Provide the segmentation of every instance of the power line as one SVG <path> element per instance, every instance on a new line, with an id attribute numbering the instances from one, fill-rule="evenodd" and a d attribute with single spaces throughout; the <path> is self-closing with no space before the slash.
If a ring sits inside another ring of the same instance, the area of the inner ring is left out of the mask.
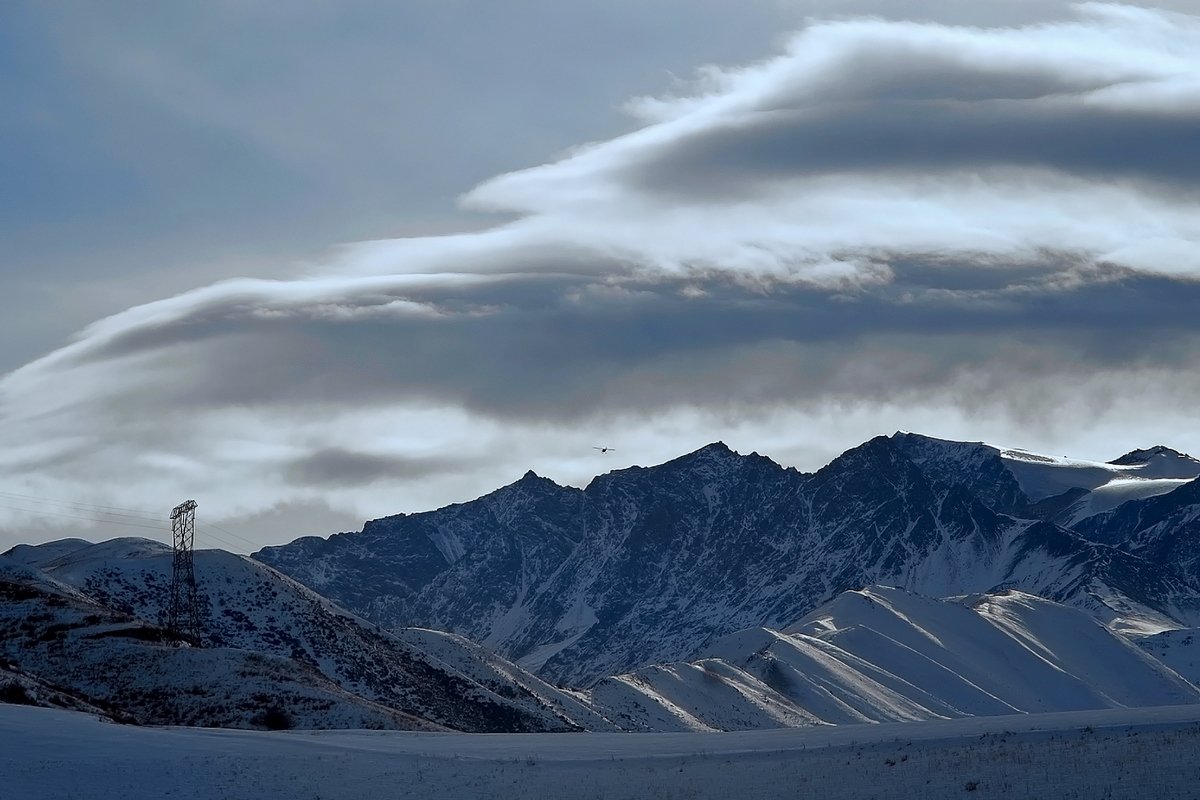
<path id="1" fill-rule="evenodd" d="M 201 526 L 205 529 L 215 529 L 222 532 L 235 539 L 240 541 L 253 548 L 257 548 L 262 546 L 253 542 L 214 523 L 205 523 Z"/>
<path id="2" fill-rule="evenodd" d="M 230 551 L 236 553 L 246 548 L 245 545 L 236 543 L 215 534 L 208 530 L 206 525 L 200 528 L 206 539 L 211 539 L 222 545 Z"/>
<path id="3" fill-rule="evenodd" d="M 32 509 L 16 506 L 0 504 L 0 508 L 19 511 L 34 517 L 52 516 L 99 523 L 108 523 L 161 531 L 165 530 L 165 525 L 152 525 L 129 521 L 116 519 L 65 513 L 45 510 Z"/>
<path id="4" fill-rule="evenodd" d="M 159 522 L 162 516 L 146 510 L 125 507 L 64 500 L 35 495 L 10 492 L 0 492 L 0 500 L 10 498 L 22 503 L 31 504 L 57 506 L 73 513 L 10 505 L 0 503 L 0 507 L 23 512 L 34 517 L 49 516 L 163 531 L 165 524 L 145 524 Z M 204 523 L 199 526 L 207 538 L 213 539 L 234 551 L 245 549 L 251 551 L 259 549 L 261 545 L 213 523 Z M 216 534 L 213 530 L 223 532 L 224 536 Z"/>
<path id="5" fill-rule="evenodd" d="M 95 504 L 78 501 L 71 501 L 26 494 L 7 492 L 0 492 L 0 496 L 31 501 L 60 505 L 82 507 L 100 510 L 106 513 L 118 513 L 123 516 L 137 516 L 149 520 L 155 520 L 162 519 L 160 515 L 144 509 L 136 509 L 114 506 Z"/>
<path id="6" fill-rule="evenodd" d="M 35 519 L 51 517 L 71 519 L 95 523 L 103 523 L 123 527 L 136 528 L 156 531 L 160 533 L 166 533 L 166 525 L 144 524 L 127 520 L 27 508 L 8 505 L 0 503 L 0 507 L 20 512 Z M 216 534 L 208 530 L 204 530 L 204 536 L 217 542 L 232 552 L 238 552 L 248 548 L 257 550 L 259 546 L 249 542 L 238 543 Z"/>

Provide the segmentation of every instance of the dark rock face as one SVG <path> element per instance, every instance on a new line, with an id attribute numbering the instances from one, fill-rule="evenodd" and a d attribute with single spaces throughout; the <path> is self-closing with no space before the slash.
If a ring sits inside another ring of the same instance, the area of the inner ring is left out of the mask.
<path id="1" fill-rule="evenodd" d="M 1163 445 L 1156 445 L 1150 448 L 1134 450 L 1127 453 L 1120 457 L 1109 462 L 1110 464 L 1126 466 L 1147 464 L 1157 457 L 1190 458 L 1185 454 Z"/>
<path id="2" fill-rule="evenodd" d="M 1200 584 L 1200 479 L 1195 479 L 1166 494 L 1146 499 L 1127 502 L 1110 511 L 1082 521 L 1077 527 L 1082 534 L 1095 541 L 1107 543 L 1157 564 L 1172 565 L 1193 584 Z"/>
<path id="3" fill-rule="evenodd" d="M 881 582 L 935 597 L 1011 586 L 1087 609 L 1108 620 L 1136 605 L 1166 616 L 1187 614 L 1195 584 L 1145 551 L 1110 546 L 1113 537 L 1090 536 L 1053 524 L 1021 490 L 994 447 L 900 434 L 870 440 L 813 474 L 798 473 L 757 454 L 742 457 L 719 442 L 657 467 L 620 470 L 597 478 L 585 490 L 563 487 L 532 474 L 477 500 L 426 513 L 389 517 L 367 523 L 364 531 L 263 549 L 255 557 L 386 627 L 422 626 L 459 632 L 558 682 L 579 685 L 645 665 L 686 659 L 710 640 L 746 626 L 784 626 L 843 591 Z"/>

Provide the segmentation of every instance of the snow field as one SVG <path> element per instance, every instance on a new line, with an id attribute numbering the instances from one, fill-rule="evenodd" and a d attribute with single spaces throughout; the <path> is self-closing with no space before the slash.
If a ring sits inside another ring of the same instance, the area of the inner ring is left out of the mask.
<path id="1" fill-rule="evenodd" d="M 265 732 L 116 726 L 77 713 L 0 705 L 0 797 L 4 800 L 112 800 L 142 797 L 329 800 L 340 798 L 562 798 L 566 800 L 752 798 L 1061 798 L 1198 798 L 1200 791 L 1200 706 L 1123 709 L 909 723 L 707 734 L 423 734 L 371 731 Z"/>

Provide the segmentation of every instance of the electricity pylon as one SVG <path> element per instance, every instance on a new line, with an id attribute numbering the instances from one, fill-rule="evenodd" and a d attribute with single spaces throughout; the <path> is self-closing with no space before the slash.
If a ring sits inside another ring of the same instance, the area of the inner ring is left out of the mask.
<path id="1" fill-rule="evenodd" d="M 173 538 L 173 564 L 167 620 L 167 628 L 191 644 L 199 644 L 201 631 L 198 592 L 194 571 L 193 552 L 195 529 L 195 511 L 198 504 L 193 500 L 188 500 L 174 507 L 170 514 Z"/>

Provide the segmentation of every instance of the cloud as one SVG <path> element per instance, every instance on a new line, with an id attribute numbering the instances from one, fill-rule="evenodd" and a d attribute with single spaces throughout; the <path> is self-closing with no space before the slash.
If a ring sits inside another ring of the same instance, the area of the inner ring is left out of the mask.
<path id="1" fill-rule="evenodd" d="M 479 233 L 362 243 L 323 269 L 289 280 L 231 280 L 129 310 L 87 327 L 71 344 L 0 379 L 0 472 L 32 493 L 91 492 L 128 501 L 202 491 L 220 498 L 222 519 L 310 501 L 315 488 L 329 506 L 378 515 L 469 498 L 533 468 L 576 483 L 607 466 L 583 458 L 619 433 L 619 457 L 646 463 L 712 439 L 744 437 L 752 450 L 813 458 L 894 427 L 973 437 L 1036 432 L 1048 443 L 1092 445 L 1147 434 L 1187 449 L 1183 400 L 1199 387 L 1200 174 L 1189 156 L 1200 136 L 1200 17 L 1122 6 L 1083 4 L 1068 21 L 990 28 L 863 19 L 811 23 L 776 57 L 735 71 L 709 68 L 688 93 L 632 104 L 647 124 L 634 133 L 580 148 L 555 162 L 488 181 L 465 196 L 471 206 L 514 213 L 513 221 Z"/>
<path id="2" fill-rule="evenodd" d="M 381 480 L 400 480 L 439 474 L 455 469 L 457 464 L 453 459 L 437 458 L 425 458 L 415 459 L 398 456 L 357 452 L 340 448 L 327 448 L 304 455 L 284 467 L 284 479 L 297 485 L 318 487 L 327 486 L 337 487 L 366 485 Z"/>
<path id="3" fill-rule="evenodd" d="M 815 24 L 796 36 L 784 55 L 742 70 L 709 70 L 692 96 L 638 102 L 634 108 L 658 122 L 630 135 L 583 149 L 570 159 L 493 179 L 466 197 L 476 207 L 533 214 L 544 229 L 570 229 L 579 239 L 604 238 L 596 245 L 640 250 L 662 268 L 680 270 L 694 264 L 734 263 L 774 275 L 805 276 L 805 265 L 877 260 L 905 252 L 1024 258 L 1040 250 L 1065 250 L 1146 270 L 1200 272 L 1195 252 L 1197 171 L 1188 155 L 1200 125 L 1200 81 L 1196 79 L 1200 36 L 1199 18 L 1129 7 L 1083 4 L 1079 19 L 1017 28 L 979 29 L 867 19 Z M 580 219 L 603 220 L 607 225 L 572 225 Z"/>
<path id="4" fill-rule="evenodd" d="M 0 271 L 5 285 L 5 336 L 0 343 L 0 371 L 7 371 L 53 348 L 90 320 L 219 279 L 241 276 L 289 276 L 297 263 L 325 258 L 330 243 L 468 229 L 494 221 L 457 209 L 455 199 L 466 187 L 506 169 L 537 163 L 577 142 L 630 129 L 619 105 L 630 94 L 658 89 L 676 72 L 708 60 L 736 62 L 754 56 L 804 15 L 798 6 L 753 0 L 732 6 L 723 1 L 665 0 L 650 4 L 607 0 L 402 3 L 307 4 L 282 13 L 275 4 L 217 0 L 195 6 L 134 0 L 117 10 L 91 4 L 0 6 L 0 22 L 9 42 L 0 54 L 5 103 L 0 109 L 5 145 L 0 154 L 6 192 L 0 193 Z"/>

